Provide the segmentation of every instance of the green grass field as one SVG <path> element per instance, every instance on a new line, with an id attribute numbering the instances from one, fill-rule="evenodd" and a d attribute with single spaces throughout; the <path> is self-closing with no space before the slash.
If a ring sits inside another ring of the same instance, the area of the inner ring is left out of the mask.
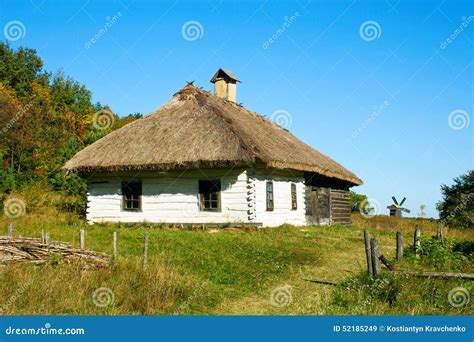
<path id="1" fill-rule="evenodd" d="M 392 220 L 388 217 L 368 219 L 354 217 L 354 226 L 308 227 L 281 226 L 277 228 L 256 230 L 250 229 L 188 230 L 158 227 L 105 225 L 87 226 L 84 222 L 69 216 L 36 216 L 29 213 L 14 222 L 16 236 L 40 237 L 42 228 L 49 232 L 52 240 L 67 242 L 79 246 L 79 229 L 86 228 L 86 248 L 112 254 L 113 231 L 118 232 L 118 257 L 109 269 L 95 270 L 83 270 L 56 260 L 45 266 L 35 266 L 20 264 L 0 267 L 0 308 L 4 314 L 96 314 L 101 315 L 208 314 L 261 314 L 278 315 L 303 314 L 472 314 L 472 303 L 457 308 L 449 304 L 447 297 L 450 290 L 456 287 L 462 287 L 472 294 L 472 282 L 461 280 L 427 279 L 391 273 L 385 270 L 379 280 L 373 281 L 365 275 L 366 267 L 363 240 L 363 229 L 368 228 L 371 235 L 379 240 L 380 253 L 393 260 L 395 252 L 395 230 L 403 230 L 406 249 L 411 241 L 415 222 L 410 220 Z M 431 270 L 440 265 L 438 260 L 413 260 L 409 258 L 399 266 L 404 269 Z M 444 271 L 473 272 L 472 257 L 460 256 L 455 263 L 446 262 Z M 109 296 L 113 293 L 113 302 L 103 308 L 93 302 L 93 292 L 101 287 L 110 289 Z M 142 267 L 143 239 L 146 231 L 149 235 L 149 265 L 145 272 Z M 474 235 L 470 231 L 450 230 L 446 235 L 460 241 L 472 240 Z M 421 224 L 423 236 L 429 237 L 435 233 L 435 224 L 428 221 Z M 331 282 L 338 286 L 316 283 L 308 280 Z M 4 236 L 7 220 L 1 222 Z"/>

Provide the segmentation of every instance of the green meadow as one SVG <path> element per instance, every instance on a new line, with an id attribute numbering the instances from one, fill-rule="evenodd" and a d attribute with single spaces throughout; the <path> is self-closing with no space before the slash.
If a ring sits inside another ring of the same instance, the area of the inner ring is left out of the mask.
<path id="1" fill-rule="evenodd" d="M 53 241 L 67 242 L 74 246 L 79 247 L 80 229 L 85 229 L 86 249 L 113 254 L 113 231 L 118 233 L 118 255 L 107 269 L 83 270 L 77 265 L 66 264 L 59 258 L 53 258 L 45 265 L 14 264 L 0 267 L 0 308 L 4 314 L 13 315 L 21 314 L 164 315 L 255 315 L 402 314 L 426 315 L 442 314 L 453 315 L 472 314 L 472 302 L 457 307 L 449 303 L 448 296 L 451 290 L 460 287 L 472 294 L 472 281 L 459 279 L 423 278 L 398 272 L 391 272 L 384 268 L 379 279 L 371 279 L 366 273 L 363 230 L 367 229 L 379 242 L 379 251 L 399 269 L 432 271 L 473 272 L 472 231 L 452 229 L 446 232 L 447 240 L 446 246 L 440 246 L 432 237 L 436 232 L 436 222 L 376 217 L 369 219 L 353 216 L 354 226 L 310 226 L 302 227 L 284 226 L 257 230 L 252 228 L 186 229 L 157 225 L 124 225 L 100 224 L 89 226 L 70 215 L 42 216 L 27 214 L 14 221 L 14 236 L 41 237 L 41 228 L 48 232 Z M 422 247 L 425 253 L 418 257 L 413 256 L 411 247 L 415 225 L 422 227 Z M 405 259 L 395 264 L 395 233 L 402 230 L 405 243 Z M 148 266 L 143 269 L 144 238 L 146 232 L 149 237 Z M 6 235 L 7 220 L 2 220 L 1 224 Z"/>

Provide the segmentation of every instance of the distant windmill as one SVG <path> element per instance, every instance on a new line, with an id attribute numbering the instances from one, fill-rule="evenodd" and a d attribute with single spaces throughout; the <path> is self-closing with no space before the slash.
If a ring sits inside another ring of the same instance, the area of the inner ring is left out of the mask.
<path id="1" fill-rule="evenodd" d="M 392 196 L 392 201 L 393 199 L 394 204 L 387 206 L 390 212 L 390 216 L 402 217 L 402 212 L 410 213 L 410 210 L 402 207 L 402 206 L 406 199 L 406 197 L 405 196 L 399 204 L 398 202 L 394 196 Z"/>

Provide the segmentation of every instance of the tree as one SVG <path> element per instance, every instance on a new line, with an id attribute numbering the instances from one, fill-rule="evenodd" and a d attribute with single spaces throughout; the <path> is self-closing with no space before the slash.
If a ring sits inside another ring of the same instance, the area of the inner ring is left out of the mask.
<path id="1" fill-rule="evenodd" d="M 426 205 L 424 204 L 420 204 L 419 209 L 418 215 L 421 219 L 422 218 L 426 217 L 426 211 L 425 213 Z"/>
<path id="2" fill-rule="evenodd" d="M 0 162 L 2 166 L 0 170 L 0 203 L 4 195 L 30 185 L 44 184 L 72 199 L 81 198 L 82 203 L 85 199 L 85 181 L 76 175 L 67 175 L 61 170 L 65 162 L 81 149 L 124 125 L 141 117 L 137 112 L 122 119 L 114 114 L 110 119 L 112 124 L 102 127 L 94 124 L 97 112 L 105 108 L 99 103 L 93 104 L 91 92 L 83 85 L 60 72 L 54 75 L 43 69 L 43 62 L 35 50 L 21 47 L 14 51 L 8 44 L 0 43 Z"/>
<path id="3" fill-rule="evenodd" d="M 437 203 L 437 208 L 439 212 L 440 220 L 443 224 L 450 227 L 465 228 L 474 229 L 474 169 L 465 174 L 458 177 L 454 178 L 454 184 L 449 186 L 447 185 L 442 185 L 441 190 L 443 199 Z"/>
<path id="4" fill-rule="evenodd" d="M 351 211 L 354 212 L 359 212 L 362 208 L 362 210 L 370 212 L 374 208 L 368 208 L 368 199 L 366 195 L 358 194 L 352 191 L 350 193 Z"/>

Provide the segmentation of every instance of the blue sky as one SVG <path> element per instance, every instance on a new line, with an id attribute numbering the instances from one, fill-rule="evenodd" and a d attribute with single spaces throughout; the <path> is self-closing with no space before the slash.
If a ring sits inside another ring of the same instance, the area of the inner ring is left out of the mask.
<path id="1" fill-rule="evenodd" d="M 212 90 L 210 79 L 219 66 L 230 69 L 243 81 L 238 87 L 238 102 L 279 122 L 304 141 L 347 167 L 365 181 L 364 185 L 354 189 L 374 199 L 384 214 L 393 194 L 398 198 L 407 197 L 406 205 L 416 215 L 422 202 L 429 216 L 438 216 L 434 205 L 440 198 L 440 183 L 452 183 L 452 178 L 473 168 L 473 105 L 474 7 L 471 1 L 163 1 L 43 1 L 1 1 L 0 5 L 0 24 L 3 29 L 3 40 L 9 39 L 12 47 L 25 46 L 37 49 L 47 69 L 55 72 L 61 69 L 68 75 L 86 85 L 93 93 L 94 100 L 110 106 L 119 116 L 139 112 L 146 114 L 163 104 L 188 81 L 194 80 L 197 85 Z M 109 22 L 106 32 L 99 33 Z"/>

